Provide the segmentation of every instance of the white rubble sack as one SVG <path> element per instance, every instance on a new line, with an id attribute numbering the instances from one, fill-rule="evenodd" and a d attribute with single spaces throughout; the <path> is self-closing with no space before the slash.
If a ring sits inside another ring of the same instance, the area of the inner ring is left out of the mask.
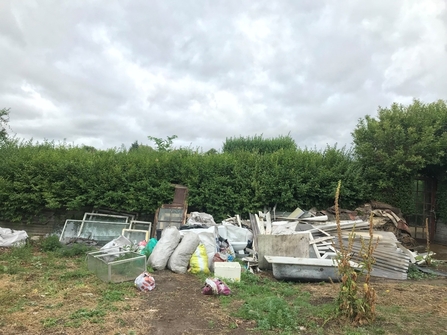
<path id="1" fill-rule="evenodd" d="M 0 247 L 5 247 L 18 246 L 23 245 L 28 237 L 26 231 L 22 231 L 14 230 L 7 228 L 0 228 Z"/>
<path id="2" fill-rule="evenodd" d="M 194 233 L 198 235 L 200 239 L 200 243 L 204 244 L 207 253 L 208 259 L 208 266 L 210 271 L 213 271 L 214 266 L 213 265 L 213 259 L 216 252 L 218 252 L 217 239 L 218 234 L 217 231 L 217 226 L 212 226 L 207 228 L 200 228 L 184 230 L 179 231 L 181 234 L 185 234 L 185 232 L 190 232 Z"/>
<path id="3" fill-rule="evenodd" d="M 165 269 L 168 261 L 174 251 L 179 244 L 181 237 L 180 233 L 175 226 L 165 227 L 161 237 L 154 248 L 148 260 L 149 265 L 156 270 L 161 270 Z"/>
<path id="4" fill-rule="evenodd" d="M 187 270 L 190 259 L 200 242 L 200 239 L 197 234 L 191 232 L 184 235 L 179 244 L 172 254 L 168 261 L 167 266 L 171 271 L 182 274 L 187 272 Z"/>
<path id="5" fill-rule="evenodd" d="M 214 220 L 212 215 L 205 213 L 195 212 L 191 212 L 188 220 L 186 225 L 203 224 L 207 226 L 215 226 L 216 224 Z"/>

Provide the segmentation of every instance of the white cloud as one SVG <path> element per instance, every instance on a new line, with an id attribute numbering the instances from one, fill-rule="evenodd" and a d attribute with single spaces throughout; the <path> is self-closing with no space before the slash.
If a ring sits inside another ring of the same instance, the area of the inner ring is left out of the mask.
<path id="1" fill-rule="evenodd" d="M 175 145 L 220 149 L 226 137 L 262 135 L 269 137 L 290 134 L 300 146 L 324 148 L 328 144 L 350 145 L 352 132 L 359 118 L 395 101 L 409 103 L 414 97 L 430 101 L 447 98 L 447 8 L 444 0 L 411 1 L 407 0 L 363 2 L 344 1 L 244 1 L 140 1 L 124 2 L 116 0 L 39 2 L 4 0 L 0 5 L 0 98 L 3 107 L 11 108 L 11 127 L 20 137 L 82 143 L 100 148 L 118 147 L 123 143 L 128 146 L 136 140 L 148 144 L 147 135 L 164 138 L 178 134 Z"/>

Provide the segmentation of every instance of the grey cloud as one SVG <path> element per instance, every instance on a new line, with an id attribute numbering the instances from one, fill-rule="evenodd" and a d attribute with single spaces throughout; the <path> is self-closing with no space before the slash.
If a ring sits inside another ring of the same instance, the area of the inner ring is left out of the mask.
<path id="1" fill-rule="evenodd" d="M 220 149 L 226 137 L 262 134 L 267 137 L 290 134 L 301 147 L 324 147 L 328 143 L 350 144 L 352 132 L 359 118 L 395 101 L 410 101 L 414 97 L 434 100 L 446 97 L 447 63 L 444 58 L 447 33 L 446 8 L 442 0 L 427 0 L 425 7 L 403 1 L 376 1 L 371 3 L 344 1 L 212 1 L 89 1 L 85 2 L 65 1 L 34 2 L 25 0 L 3 2 L 0 8 L 0 44 L 5 51 L 0 54 L 0 101 L 11 108 L 11 126 L 20 136 L 80 142 L 104 148 L 130 144 L 136 140 L 148 144 L 147 135 L 164 138 L 175 133 L 179 137 L 174 144 Z M 24 92 L 24 85 L 35 92 Z"/>

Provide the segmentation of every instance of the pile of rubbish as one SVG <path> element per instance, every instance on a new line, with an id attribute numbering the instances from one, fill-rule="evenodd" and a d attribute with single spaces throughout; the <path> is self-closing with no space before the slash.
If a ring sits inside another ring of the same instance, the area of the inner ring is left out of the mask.
<path id="1" fill-rule="evenodd" d="M 126 214 L 93 212 L 85 214 L 82 220 L 67 220 L 60 235 L 60 241 L 65 244 L 84 243 L 91 245 L 103 245 L 99 250 L 88 254 L 88 267 L 104 281 L 117 282 L 135 279 L 135 286 L 144 291 L 151 291 L 155 286 L 155 282 L 150 274 L 146 272 L 148 266 L 157 271 L 167 269 L 180 274 L 188 272 L 214 274 L 204 285 L 204 292 L 218 292 L 225 295 L 228 291 L 221 279 L 240 280 L 241 271 L 245 269 L 253 273 L 272 269 L 275 277 L 279 279 L 306 280 L 336 280 L 336 258 L 341 247 L 350 247 L 351 252 L 350 259 L 354 267 L 362 263 L 363 248 L 370 238 L 369 228 L 372 222 L 375 248 L 373 254 L 375 260 L 371 276 L 402 280 L 406 279 L 410 263 L 420 265 L 426 255 L 420 255 L 410 250 L 416 244 L 400 210 L 384 203 L 372 202 L 353 210 L 339 209 L 341 234 L 338 234 L 334 207 L 323 210 L 296 208 L 292 213 L 279 213 L 267 211 L 250 214 L 249 220 L 242 220 L 238 214 L 217 224 L 211 214 L 195 212 L 183 216 L 186 206 L 182 199 L 174 204 L 166 204 L 158 215 L 154 228 L 151 222 L 137 220 L 134 216 Z M 27 238 L 26 232 L 11 231 L 0 228 L 0 245 L 8 246 L 19 243 Z M 166 219 L 165 213 L 179 213 L 178 218 L 172 222 Z"/>
<path id="2" fill-rule="evenodd" d="M 217 225 L 209 214 L 204 213 L 192 212 L 186 224 L 177 229 L 174 225 L 164 228 L 161 237 L 156 244 L 149 256 L 148 263 L 154 270 L 162 270 L 167 268 L 176 273 L 185 273 L 188 271 L 192 273 L 204 272 L 205 273 L 215 272 L 214 264 L 218 262 L 231 262 L 235 260 L 238 254 L 244 254 L 244 251 L 251 242 L 253 238 L 252 232 L 248 229 L 241 226 L 240 227 L 224 221 L 222 224 Z"/>
<path id="3" fill-rule="evenodd" d="M 415 253 L 408 250 L 415 245 L 415 241 L 411 236 L 409 228 L 398 209 L 380 202 L 372 202 L 352 211 L 342 209 L 338 210 L 340 217 L 341 241 L 337 233 L 337 226 L 334 207 L 319 211 L 313 209 L 306 211 L 298 208 L 291 213 L 283 213 L 278 216 L 274 213 L 272 218 L 270 212 L 250 215 L 250 222 L 254 235 L 254 248 L 258 255 L 257 264 L 260 268 L 272 268 L 274 276 L 280 279 L 324 280 L 329 273 L 336 275 L 333 269 L 336 265 L 335 258 L 342 246 L 351 250 L 350 260 L 357 265 L 363 262 L 362 256 L 364 247 L 370 238 L 369 230 L 371 221 L 373 228 L 373 242 L 375 249 L 372 256 L 375 260 L 371 275 L 376 277 L 406 280 L 410 263 L 415 263 Z M 282 239 L 281 244 L 290 244 L 288 248 L 266 248 L 265 245 L 271 241 L 276 244 L 277 236 L 289 236 Z M 332 264 L 324 260 L 333 260 Z M 296 235 L 301 235 L 299 242 Z"/>

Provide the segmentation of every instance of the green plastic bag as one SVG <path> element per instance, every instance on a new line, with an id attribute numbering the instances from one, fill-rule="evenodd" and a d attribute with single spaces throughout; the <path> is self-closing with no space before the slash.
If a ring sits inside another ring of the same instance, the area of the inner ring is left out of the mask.
<path id="1" fill-rule="evenodd" d="M 156 238 L 151 238 L 144 248 L 140 251 L 140 254 L 145 255 L 146 255 L 146 258 L 150 258 L 149 257 L 158 241 Z"/>

